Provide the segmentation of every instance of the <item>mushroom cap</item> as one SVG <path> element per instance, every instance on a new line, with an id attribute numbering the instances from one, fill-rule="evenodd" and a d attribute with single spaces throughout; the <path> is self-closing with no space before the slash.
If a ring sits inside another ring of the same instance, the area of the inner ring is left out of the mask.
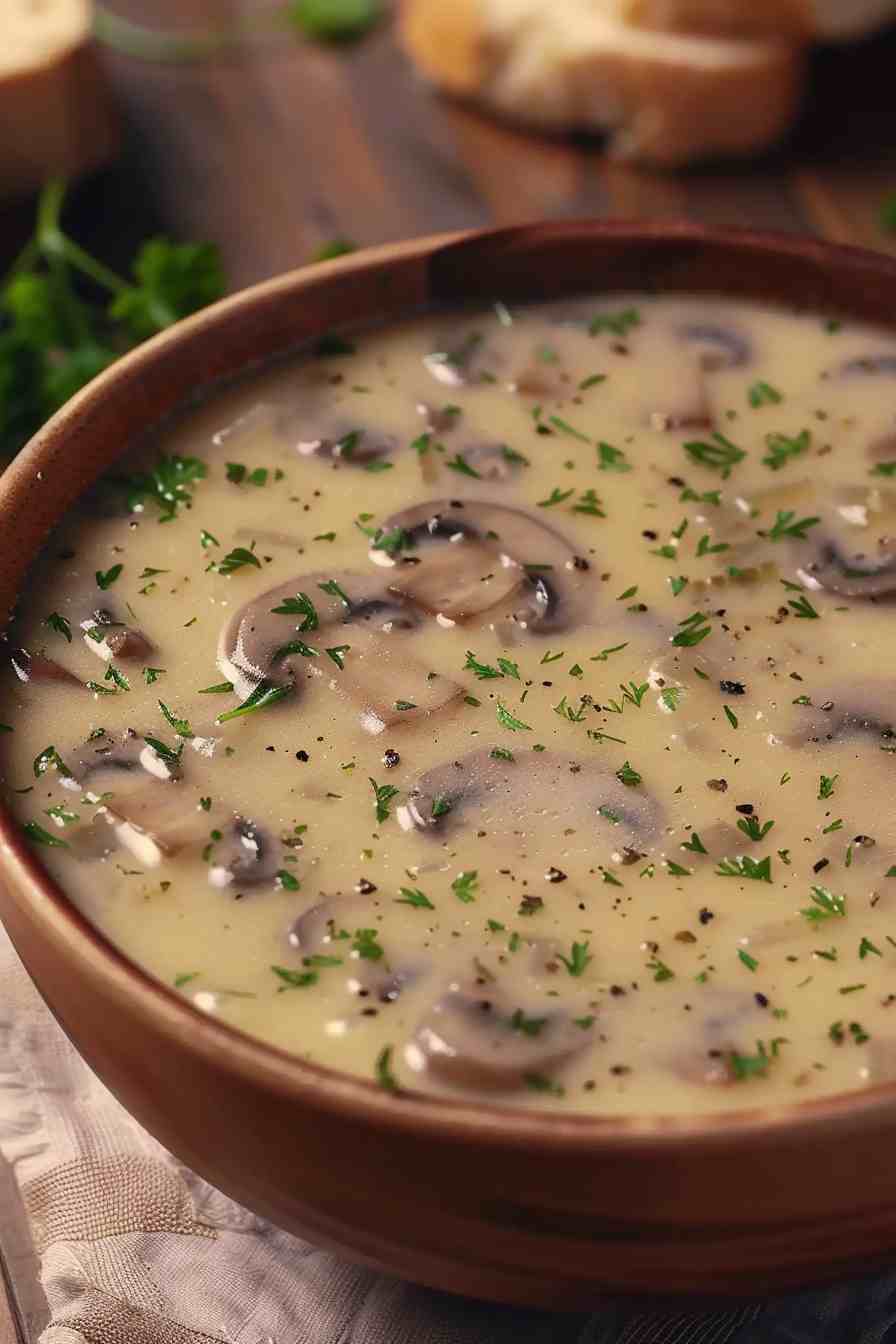
<path id="1" fill-rule="evenodd" d="M 530 633 L 553 634 L 571 627 L 588 613 L 594 582 L 588 563 L 579 558 L 563 536 L 531 514 L 485 500 L 440 500 L 424 502 L 390 516 L 383 524 L 384 533 L 398 532 L 406 536 L 412 563 L 394 561 L 391 588 L 440 613 L 452 619 L 464 619 L 513 601 L 512 619 Z M 381 552 L 370 554 L 378 564 L 384 563 Z"/>
<path id="2" fill-rule="evenodd" d="M 543 1000 L 524 1008 L 513 1001 L 497 986 L 482 987 L 454 984 L 428 1007 L 405 1049 L 405 1060 L 413 1070 L 438 1082 L 471 1091 L 519 1091 L 530 1085 L 530 1080 L 549 1078 L 592 1045 L 593 1036 L 590 1025 L 583 1027 L 574 1023 L 570 1014 L 553 1000 Z"/>
<path id="3" fill-rule="evenodd" d="M 561 819 L 565 825 L 591 829 L 620 848 L 642 844 L 656 836 L 660 822 L 660 807 L 648 793 L 622 785 L 611 769 L 596 761 L 572 762 L 551 751 L 515 750 L 512 761 L 494 757 L 486 748 L 429 770 L 418 779 L 397 815 L 404 829 L 417 828 L 436 838 L 451 835 L 460 825 L 472 823 L 480 830 L 514 835 L 529 834 L 551 817 Z"/>

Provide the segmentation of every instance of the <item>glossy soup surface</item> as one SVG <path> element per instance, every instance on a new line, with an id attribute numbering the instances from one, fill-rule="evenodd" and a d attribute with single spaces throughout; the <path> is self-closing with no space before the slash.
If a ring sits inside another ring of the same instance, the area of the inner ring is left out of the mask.
<path id="1" fill-rule="evenodd" d="M 562 1110 L 649 1114 L 745 1108 L 864 1087 L 896 1073 L 896 833 L 890 596 L 896 589 L 896 338 L 855 325 L 721 301 L 617 296 L 539 308 L 439 315 L 323 348 L 216 394 L 122 467 L 52 539 L 22 598 L 4 673 L 2 771 L 6 795 L 47 865 L 90 918 L 129 955 L 204 1011 L 303 1057 L 392 1086 Z"/>

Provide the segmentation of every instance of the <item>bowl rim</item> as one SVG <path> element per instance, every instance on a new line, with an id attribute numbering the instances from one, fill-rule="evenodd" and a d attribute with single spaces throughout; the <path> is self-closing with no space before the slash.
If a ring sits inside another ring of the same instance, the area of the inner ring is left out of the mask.
<path id="1" fill-rule="evenodd" d="M 765 1108 L 759 1105 L 718 1113 L 612 1114 L 562 1113 L 453 1098 L 402 1089 L 397 1097 L 372 1080 L 310 1062 L 207 1014 L 131 960 L 85 918 L 42 864 L 6 803 L 0 799 L 0 869 L 10 899 L 24 905 L 44 937 L 78 963 L 81 975 L 102 983 L 112 997 L 127 1002 L 134 1013 L 213 1065 L 226 1057 L 228 1070 L 293 1102 L 393 1131 L 428 1131 L 444 1140 L 474 1140 L 482 1146 L 578 1156 L 602 1150 L 688 1152 L 741 1146 L 746 1138 L 773 1145 L 797 1131 L 802 1139 L 810 1129 L 855 1131 L 883 1128 L 896 1117 L 896 1082 Z M 854 272 L 856 285 L 883 275 L 896 288 L 896 260 L 884 254 L 802 235 L 745 229 L 719 229 L 683 221 L 654 222 L 580 219 L 438 234 L 365 249 L 328 261 L 298 268 L 234 293 L 166 330 L 122 357 L 79 392 L 41 428 L 0 476 L 0 516 L 8 515 L 24 487 L 38 477 L 44 462 L 95 408 L 125 392 L 135 372 L 150 366 L 187 338 L 207 334 L 271 300 L 284 302 L 328 279 L 417 261 L 426 265 L 442 254 L 469 247 L 526 245 L 532 231 L 555 245 L 571 237 L 655 245 L 682 243 L 758 255 L 792 258 Z M 252 366 L 207 379 L 203 393 Z"/>

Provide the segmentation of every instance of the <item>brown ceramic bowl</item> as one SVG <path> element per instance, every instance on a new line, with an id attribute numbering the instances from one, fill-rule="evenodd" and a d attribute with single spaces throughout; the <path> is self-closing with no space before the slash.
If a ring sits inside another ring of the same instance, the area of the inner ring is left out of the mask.
<path id="1" fill-rule="evenodd" d="M 234 1197 L 287 1229 L 400 1275 L 449 1289 L 521 1303 L 581 1307 L 604 1290 L 757 1294 L 868 1267 L 896 1253 L 896 1084 L 779 1109 L 681 1119 L 595 1119 L 389 1094 L 370 1083 L 302 1062 L 202 1015 L 177 994 L 146 975 L 91 929 L 43 870 L 10 814 L 0 811 L 0 911 L 17 948 L 49 1006 L 84 1056 L 132 1113 L 181 1159 Z M 340 325 L 392 319 L 424 305 L 464 299 L 545 297 L 583 291 L 660 288 L 772 298 L 896 327 L 896 262 L 810 240 L 708 231 L 686 225 L 598 224 L 550 224 L 386 247 L 284 276 L 224 301 L 145 345 L 98 378 L 49 423 L 0 480 L 0 611 L 5 616 L 48 529 L 137 435 L 207 385 Z"/>

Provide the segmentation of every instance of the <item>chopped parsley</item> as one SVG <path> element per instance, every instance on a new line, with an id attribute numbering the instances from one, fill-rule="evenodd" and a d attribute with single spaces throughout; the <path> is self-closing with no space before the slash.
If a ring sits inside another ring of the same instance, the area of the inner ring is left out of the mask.
<path id="1" fill-rule="evenodd" d="M 777 511 L 775 523 L 766 535 L 768 540 L 777 541 L 788 539 L 806 540 L 807 529 L 816 525 L 821 521 L 819 517 L 815 516 L 797 519 L 794 511 L 790 510 Z"/>
<path id="2" fill-rule="evenodd" d="M 281 614 L 301 617 L 301 623 L 297 626 L 299 634 L 318 629 L 319 625 L 319 620 L 317 612 L 311 599 L 306 593 L 300 592 L 294 597 L 288 597 L 277 607 L 271 609 L 272 614 Z"/>
<path id="3" fill-rule="evenodd" d="M 65 617 L 54 611 L 44 619 L 44 624 L 48 627 L 64 637 L 68 643 L 72 643 L 72 635 L 70 623 Z"/>
<path id="4" fill-rule="evenodd" d="M 400 791 L 390 784 L 378 785 L 373 778 L 369 776 L 369 782 L 374 793 L 376 819 L 379 824 L 386 821 L 390 815 L 389 803 Z"/>
<path id="5" fill-rule="evenodd" d="M 747 395 L 749 405 L 753 408 L 758 408 L 764 405 L 780 404 L 783 399 L 779 390 L 765 381 L 759 380 L 750 385 Z"/>
<path id="6" fill-rule="evenodd" d="M 475 893 L 478 887 L 478 870 L 469 870 L 459 873 L 451 884 L 453 892 L 462 903 L 472 903 L 475 899 Z"/>
<path id="7" fill-rule="evenodd" d="M 409 905 L 415 908 L 419 908 L 431 910 L 436 908 L 423 891 L 417 888 L 400 887 L 400 898 L 396 898 L 396 903 Z"/>
<path id="8" fill-rule="evenodd" d="M 834 917 L 839 918 L 845 917 L 847 912 L 847 899 L 845 895 L 837 895 L 824 886 L 812 885 L 810 892 L 811 906 L 802 909 L 800 913 L 812 924 L 816 924 Z"/>
<path id="9" fill-rule="evenodd" d="M 288 685 L 284 686 L 277 686 L 266 680 L 262 680 L 246 699 L 238 706 L 217 716 L 216 723 L 221 724 L 267 708 L 283 699 L 291 693 L 292 687 Z"/>
<path id="10" fill-rule="evenodd" d="M 600 441 L 597 446 L 598 462 L 598 469 L 604 471 L 628 472 L 632 470 L 631 464 L 627 461 L 624 451 L 604 441 Z"/>
<path id="11" fill-rule="evenodd" d="M 728 478 L 733 467 L 745 458 L 747 454 L 723 435 L 714 431 L 711 435 L 709 441 L 687 441 L 683 446 L 685 451 L 694 463 L 711 469 L 720 471 L 724 479 Z"/>
<path id="12" fill-rule="evenodd" d="M 763 859 L 758 861 L 746 855 L 734 859 L 722 858 L 716 871 L 716 875 L 724 877 L 732 877 L 763 881 L 771 884 L 771 858 L 767 856 Z"/>
<path id="13" fill-rule="evenodd" d="M 762 458 L 762 462 L 772 470 L 778 470 L 787 464 L 792 459 L 805 453 L 810 448 L 811 436 L 809 429 L 804 429 L 796 437 L 791 437 L 778 433 L 771 433 L 766 436 L 767 455 Z"/>
<path id="14" fill-rule="evenodd" d="M 496 707 L 497 717 L 499 724 L 513 731 L 531 731 L 531 726 L 517 718 L 511 713 L 499 698 Z"/>
<path id="15" fill-rule="evenodd" d="M 571 976 L 576 977 L 582 976 L 588 965 L 593 959 L 589 952 L 590 943 L 586 941 L 582 943 L 573 941 L 569 958 L 562 954 L 558 954 L 558 960 L 562 962 Z"/>
<path id="16" fill-rule="evenodd" d="M 108 571 L 96 571 L 95 576 L 96 583 L 101 590 L 105 591 L 117 580 L 123 571 L 123 565 L 120 563 L 113 565 Z"/>

